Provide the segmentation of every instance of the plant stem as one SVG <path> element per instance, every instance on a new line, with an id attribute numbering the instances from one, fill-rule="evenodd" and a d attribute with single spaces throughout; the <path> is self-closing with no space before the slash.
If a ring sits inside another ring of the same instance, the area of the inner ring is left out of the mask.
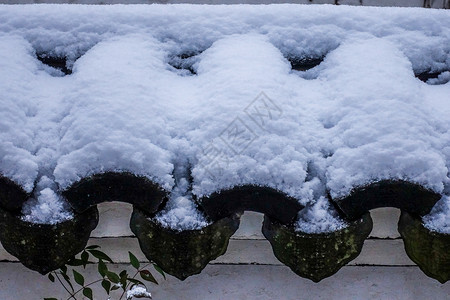
<path id="1" fill-rule="evenodd" d="M 57 273 L 58 272 L 53 271 L 52 273 L 54 273 L 54 274 L 60 283 L 70 296 L 68 299 L 68 300 L 72 298 L 76 300 L 76 298 L 74 296 L 63 283 L 59 277 Z"/>
<path id="2" fill-rule="evenodd" d="M 100 279 L 99 279 L 92 282 L 86 285 L 82 286 L 79 290 L 75 291 L 73 295 L 75 295 L 81 291 L 85 288 L 94 284 L 103 280 L 104 278 Z M 67 298 L 67 300 L 71 299 L 69 298 L 71 297 Z"/>

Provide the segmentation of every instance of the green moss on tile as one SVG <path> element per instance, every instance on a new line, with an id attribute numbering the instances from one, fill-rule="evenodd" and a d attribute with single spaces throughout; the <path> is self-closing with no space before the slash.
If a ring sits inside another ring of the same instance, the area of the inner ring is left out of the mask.
<path id="1" fill-rule="evenodd" d="M 273 251 L 278 260 L 290 267 L 293 272 L 302 277 L 310 279 L 315 282 L 317 282 L 336 273 L 340 268 L 358 256 L 361 251 L 364 241 L 370 233 L 372 229 L 372 220 L 369 214 L 365 214 L 362 218 L 349 224 L 348 227 L 338 231 L 329 233 L 311 234 L 296 232 L 293 228 L 284 225 L 265 217 L 263 227 L 263 233 L 272 245 Z"/>
<path id="2" fill-rule="evenodd" d="M 405 212 L 402 212 L 398 225 L 398 229 L 403 239 L 406 252 L 411 259 L 413 261 L 418 265 L 425 274 L 443 283 L 447 282 L 450 278 L 450 234 L 445 234 L 431 231 L 423 226 L 421 218 L 413 216 Z"/>
<path id="3" fill-rule="evenodd" d="M 130 226 L 133 232 L 137 236 L 142 251 L 148 259 L 154 262 L 164 270 L 165 272 L 183 280 L 192 275 L 200 273 L 210 261 L 225 253 L 228 245 L 229 239 L 239 227 L 239 216 L 236 214 L 232 216 L 221 219 L 199 230 L 177 231 L 162 227 L 157 223 L 148 218 L 143 212 L 135 208 L 131 217 Z"/>
<path id="4" fill-rule="evenodd" d="M 91 231 L 97 226 L 98 220 L 98 211 L 96 207 L 92 207 L 83 213 L 77 215 L 71 220 L 53 225 L 43 224 L 36 224 L 20 220 L 20 216 L 12 214 L 0 208 L 0 240 L 7 252 L 16 257 L 28 268 L 44 274 L 59 268 L 84 249 L 90 236 Z"/>

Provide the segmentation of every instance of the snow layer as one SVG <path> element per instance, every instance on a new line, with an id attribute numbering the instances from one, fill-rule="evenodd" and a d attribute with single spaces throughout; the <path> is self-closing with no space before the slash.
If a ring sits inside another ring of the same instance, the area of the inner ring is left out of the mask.
<path id="1" fill-rule="evenodd" d="M 324 197 L 320 197 L 315 203 L 311 205 L 300 211 L 298 220 L 296 224 L 296 230 L 303 233 L 319 233 L 332 232 L 346 228 L 349 225 L 342 220 L 341 220 L 336 211 L 331 208 L 328 199 Z"/>
<path id="2" fill-rule="evenodd" d="M 178 161 L 174 170 L 174 175 L 176 183 L 170 195 L 169 200 L 165 208 L 155 216 L 155 220 L 165 228 L 171 228 L 179 231 L 184 230 L 197 230 L 209 225 L 209 224 L 204 215 L 200 212 L 197 209 L 192 198 L 191 186 L 189 180 L 190 174 L 187 168 L 188 164 L 186 161 Z"/>
<path id="3" fill-rule="evenodd" d="M 164 55 L 160 49 L 161 45 L 155 40 L 142 35 L 137 35 L 111 39 L 98 44 L 75 63 L 71 89 L 64 96 L 62 108 L 66 114 L 60 124 L 63 133 L 59 145 L 59 156 L 54 173 L 56 181 L 63 190 L 70 186 L 73 182 L 91 174 L 109 171 L 129 171 L 136 174 L 145 175 L 166 189 L 170 189 L 173 183 L 170 175 L 173 167 L 170 161 L 171 154 L 167 150 L 171 143 L 168 111 L 175 106 L 171 101 L 171 95 L 163 87 L 170 83 L 170 77 L 177 79 L 175 75 L 169 72 L 163 61 Z"/>
<path id="4" fill-rule="evenodd" d="M 450 12 L 442 10 L 286 5 L 254 6 L 197 6 L 191 5 L 105 6 L 34 5 L 30 6 L 0 6 L 0 87 L 2 91 L 0 118 L 0 174 L 13 180 L 30 193 L 34 188 L 35 207 L 23 208 L 35 222 L 53 222 L 61 212 L 60 208 L 47 208 L 58 202 L 58 193 L 83 177 L 107 171 L 126 171 L 147 177 L 172 193 L 167 209 L 156 217 L 161 224 L 176 229 L 195 229 L 208 224 L 196 210 L 193 200 L 233 186 L 251 184 L 271 187 L 296 198 L 311 209 L 301 214 L 298 229 L 313 232 L 335 230 L 342 225 L 331 213 L 323 198 L 328 191 L 332 197 L 345 197 L 353 188 L 381 179 L 402 179 L 418 183 L 441 194 L 450 194 L 448 171 L 450 164 L 450 113 L 450 86 L 447 79 L 450 68 Z M 34 52 L 66 58 L 74 73 L 69 76 L 54 76 L 59 72 L 40 63 Z M 324 57 L 325 61 L 314 69 L 304 72 L 291 71 L 287 58 L 300 59 Z M 199 54 L 186 61 L 197 74 L 175 69 L 168 63 L 183 59 L 183 54 Z M 415 78 L 414 73 L 443 72 L 440 77 L 426 84 Z M 53 182 L 48 189 L 35 187 L 44 177 Z M 439 218 L 439 227 L 445 228 L 445 219 Z M 178 167 L 185 171 L 181 176 L 176 175 Z"/>
<path id="5" fill-rule="evenodd" d="M 20 37 L 5 36 L 0 38 L 0 87 L 1 93 L 0 126 L 0 174 L 7 177 L 21 185 L 25 191 L 31 192 L 38 172 L 38 166 L 34 155 L 33 134 L 33 129 L 29 125 L 33 116 L 36 112 L 37 108 L 37 104 L 30 91 L 30 84 L 33 79 L 33 74 L 37 68 L 37 64 L 31 57 L 33 49 L 30 44 Z"/>
<path id="6" fill-rule="evenodd" d="M 352 188 L 374 181 L 385 179 L 403 179 L 421 184 L 438 192 L 442 192 L 448 171 L 440 143 L 441 134 L 433 125 L 434 116 L 423 109 L 424 104 L 421 83 L 415 78 L 409 60 L 391 42 L 376 38 L 371 38 L 345 42 L 337 49 L 328 55 L 318 79 L 325 82 L 328 87 L 326 100 L 321 103 L 327 107 L 321 113 L 321 118 L 328 129 L 330 145 L 333 155 L 327 158 L 327 185 L 333 198 L 347 195 Z"/>
<path id="7" fill-rule="evenodd" d="M 436 231 L 441 233 L 450 234 L 450 196 L 443 196 L 441 200 L 437 203 L 429 215 L 423 217 L 423 220 L 425 227 L 432 231 Z"/>
<path id="8" fill-rule="evenodd" d="M 30 198 L 24 205 L 22 211 L 23 215 L 22 219 L 25 221 L 40 224 L 55 224 L 69 220 L 73 218 L 73 214 L 70 212 L 69 205 L 64 199 L 55 192 L 57 188 L 55 183 L 50 178 L 43 176 L 37 185 L 37 188 L 35 193 L 35 197 Z"/>
<path id="9" fill-rule="evenodd" d="M 304 97 L 315 97 L 305 89 L 301 94 L 298 87 L 291 89 L 300 81 L 290 73 L 290 66 L 279 51 L 264 36 L 251 34 L 235 35 L 219 40 L 203 53 L 198 64 L 198 75 L 194 80 L 202 89 L 203 98 L 197 101 L 200 105 L 196 107 L 196 120 L 191 123 L 192 127 L 188 133 L 188 139 L 200 149 L 195 151 L 198 161 L 193 170 L 194 185 L 193 190 L 198 197 L 206 196 L 216 191 L 229 188 L 238 185 L 253 184 L 273 187 L 306 202 L 310 197 L 311 188 L 303 185 L 309 160 L 313 160 L 319 149 L 314 145 L 313 136 L 321 129 L 321 124 L 316 120 L 311 119 L 305 112 L 298 108 Z M 197 128 L 202 122 L 207 125 L 203 128 Z M 220 152 L 219 157 L 215 156 L 215 150 Z"/>
<path id="10" fill-rule="evenodd" d="M 132 297 L 141 298 L 145 298 L 152 299 L 151 293 L 147 291 L 148 290 L 144 287 L 134 285 L 131 289 L 127 291 L 127 300 L 130 300 L 134 298 Z"/>

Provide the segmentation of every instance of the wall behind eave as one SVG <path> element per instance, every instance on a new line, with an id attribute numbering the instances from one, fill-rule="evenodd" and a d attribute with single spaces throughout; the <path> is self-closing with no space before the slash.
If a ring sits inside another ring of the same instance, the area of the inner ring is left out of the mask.
<path id="1" fill-rule="evenodd" d="M 247 212 L 243 215 L 239 229 L 232 238 L 225 255 L 210 263 L 202 273 L 181 281 L 169 275 L 166 281 L 156 274 L 160 285 L 149 285 L 154 300 L 184 300 L 267 300 L 278 299 L 287 300 L 310 299 L 425 299 L 436 300 L 447 299 L 450 294 L 450 282 L 442 284 L 426 276 L 407 256 L 397 230 L 397 222 L 400 213 L 398 209 L 388 208 L 380 208 L 371 211 L 374 224 L 374 228 L 359 257 L 343 268 L 336 274 L 318 283 L 297 276 L 274 257 L 269 242 L 265 240 L 261 233 L 261 224 L 263 216 L 259 213 Z M 90 243 L 99 245 L 118 264 L 108 266 L 117 271 L 127 268 L 131 274 L 132 268 L 121 263 L 128 261 L 128 251 L 133 252 L 142 262 L 146 260 L 128 226 L 132 208 L 129 204 L 117 202 L 99 204 L 100 221 L 96 229 L 92 233 Z M 64 291 L 58 284 L 50 282 L 46 277 L 25 268 L 4 250 L 0 244 L 0 300 L 30 300 L 54 297 L 66 299 Z M 97 265 L 91 265 L 83 272 L 88 283 L 98 278 Z M 97 300 L 102 300 L 101 286 L 93 286 Z"/>
<path id="2" fill-rule="evenodd" d="M 450 8 L 450 0 L 0 0 L 0 4 L 22 4 L 45 3 L 55 3 L 86 4 L 149 4 L 153 3 L 170 4 L 184 3 L 201 4 L 259 4 L 282 3 L 313 4 L 340 4 L 353 5 L 376 6 L 388 6 L 411 7 Z"/>

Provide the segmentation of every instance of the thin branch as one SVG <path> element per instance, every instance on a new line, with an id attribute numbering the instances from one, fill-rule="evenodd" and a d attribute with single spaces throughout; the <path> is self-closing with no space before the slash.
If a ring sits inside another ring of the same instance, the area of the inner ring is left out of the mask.
<path id="1" fill-rule="evenodd" d="M 54 274 L 60 283 L 70 296 L 70 297 L 66 299 L 68 300 L 72 298 L 76 300 L 77 299 L 73 296 L 75 295 L 71 293 L 61 280 L 58 275 L 57 272 L 53 271 L 52 273 L 54 273 Z"/>
<path id="2" fill-rule="evenodd" d="M 81 291 L 85 288 L 99 282 L 103 280 L 104 278 L 100 279 L 99 279 L 92 282 L 86 285 L 83 285 L 79 290 L 75 291 L 73 295 L 75 295 Z M 67 300 L 68 300 L 71 298 L 67 298 Z"/>

